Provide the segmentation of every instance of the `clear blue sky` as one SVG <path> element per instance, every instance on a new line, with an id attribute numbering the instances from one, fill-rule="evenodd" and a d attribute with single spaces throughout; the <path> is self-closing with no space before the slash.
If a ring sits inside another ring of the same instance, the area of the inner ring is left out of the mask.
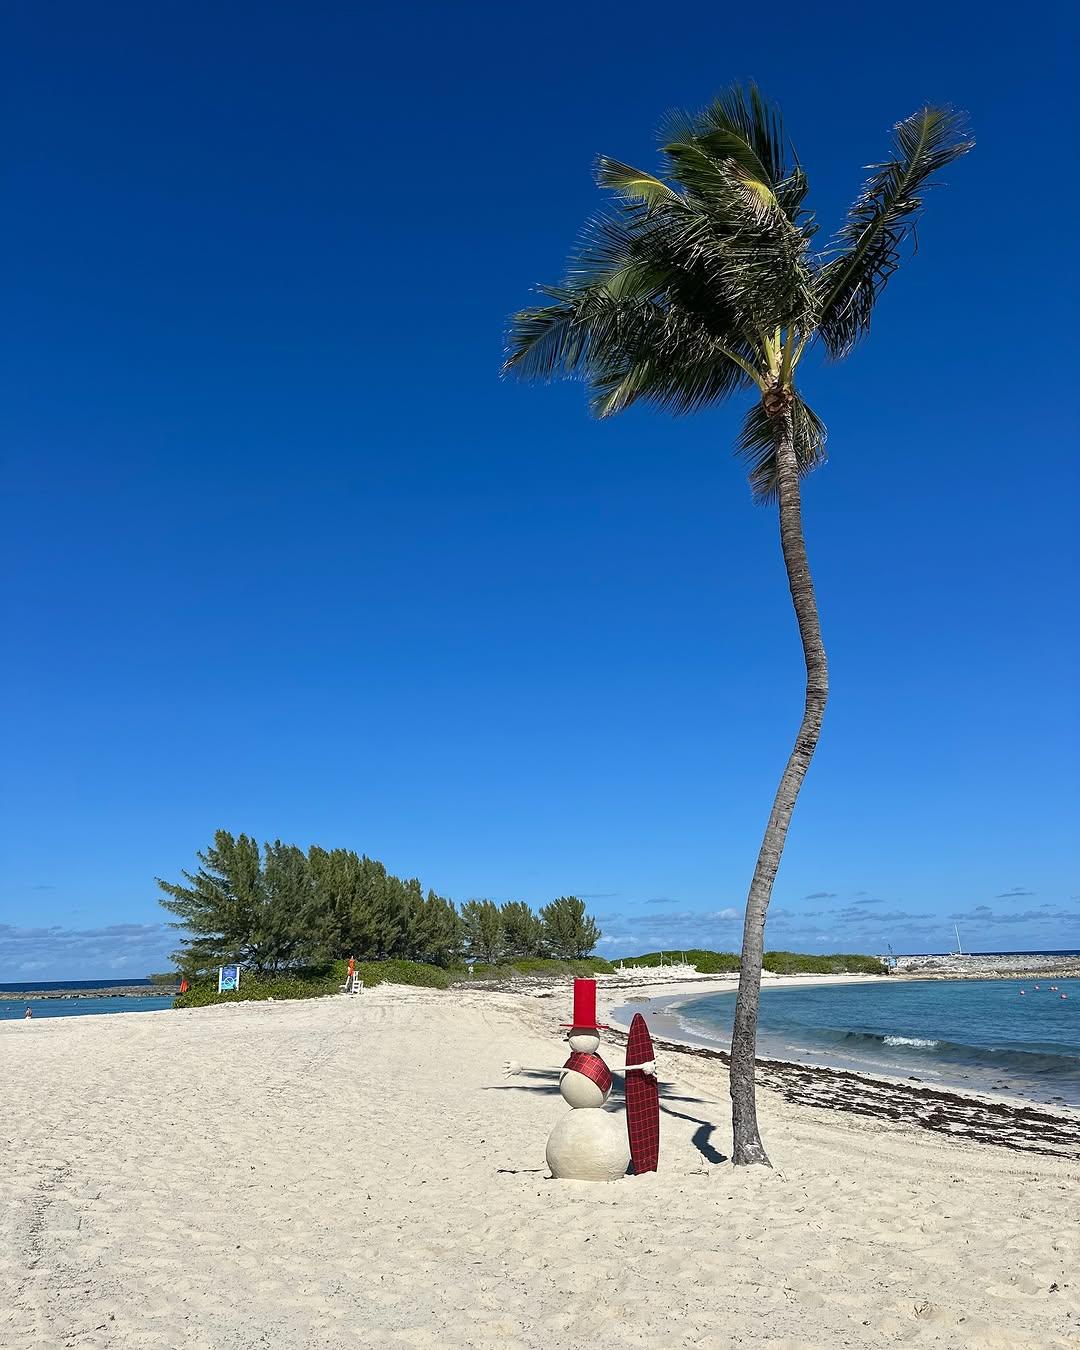
<path id="1" fill-rule="evenodd" d="M 955 917 L 972 948 L 1080 947 L 1076 771 L 1078 737 L 1073 334 L 1076 278 L 1061 261 L 1076 214 L 1072 102 L 1065 63 L 1076 26 L 1063 7 L 941 7 L 913 24 L 871 7 L 748 9 L 627 3 L 563 6 L 203 4 L 17 5 L 8 10 L 3 355 L 4 777 L 0 979 L 147 972 L 168 952 L 153 876 L 176 877 L 218 828 L 361 850 L 457 899 L 589 896 L 610 953 L 697 944 L 731 949 L 760 834 L 801 705 L 801 664 L 771 513 L 755 506 L 729 449 L 742 407 L 675 421 L 643 410 L 596 424 L 579 386 L 531 387 L 498 381 L 504 320 L 537 282 L 556 279 L 576 230 L 600 200 L 590 175 L 597 151 L 652 167 L 655 125 L 670 106 L 698 106 L 731 79 L 756 78 L 782 105 L 828 231 L 900 118 L 926 99 L 966 106 L 980 145 L 930 200 L 917 256 L 888 287 L 871 341 L 842 366 L 807 370 L 803 387 L 830 427 L 830 464 L 806 484 L 806 525 L 832 664 L 833 700 L 777 883 L 769 943 L 811 950 L 948 947 Z"/>

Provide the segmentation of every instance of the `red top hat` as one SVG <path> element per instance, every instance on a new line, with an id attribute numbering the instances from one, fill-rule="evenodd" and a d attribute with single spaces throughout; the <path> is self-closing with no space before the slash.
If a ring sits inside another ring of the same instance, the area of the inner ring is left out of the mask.
<path id="1" fill-rule="evenodd" d="M 612 1084 L 612 1075 L 605 1062 L 597 1054 L 573 1052 L 563 1067 L 564 1070 L 573 1070 L 592 1080 L 605 1094 L 610 1091 Z"/>
<path id="2" fill-rule="evenodd" d="M 573 1029 L 593 1030 L 609 1029 L 596 1021 L 596 979 L 574 978 L 574 1002 L 572 1023 L 561 1025 Z"/>

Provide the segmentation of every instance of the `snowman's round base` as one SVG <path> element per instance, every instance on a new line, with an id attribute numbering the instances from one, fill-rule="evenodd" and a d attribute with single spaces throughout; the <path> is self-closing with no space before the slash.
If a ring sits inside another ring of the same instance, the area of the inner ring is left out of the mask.
<path id="1" fill-rule="evenodd" d="M 630 1160 L 625 1121 L 623 1117 L 597 1109 L 580 1109 L 571 1111 L 561 1119 L 552 1131 L 547 1141 L 546 1160 L 553 1177 L 563 1179 L 590 1180 L 616 1180 L 626 1175 Z"/>

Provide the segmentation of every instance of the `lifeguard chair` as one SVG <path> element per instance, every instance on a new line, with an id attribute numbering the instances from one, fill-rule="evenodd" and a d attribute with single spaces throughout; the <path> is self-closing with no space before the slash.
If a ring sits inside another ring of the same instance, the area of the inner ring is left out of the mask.
<path id="1" fill-rule="evenodd" d="M 361 992 L 365 986 L 356 968 L 356 957 L 351 957 L 348 963 L 346 980 L 344 988 L 344 992 L 351 994 L 355 994 Z"/>

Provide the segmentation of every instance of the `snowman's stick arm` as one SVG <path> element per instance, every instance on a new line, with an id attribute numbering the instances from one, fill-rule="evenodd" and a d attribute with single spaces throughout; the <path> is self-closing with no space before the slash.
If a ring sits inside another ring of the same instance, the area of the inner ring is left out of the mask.
<path id="1" fill-rule="evenodd" d="M 635 1070 L 639 1070 L 648 1076 L 656 1076 L 656 1064 L 654 1059 L 650 1061 L 636 1064 L 626 1064 L 623 1072 L 629 1072 Z"/>

